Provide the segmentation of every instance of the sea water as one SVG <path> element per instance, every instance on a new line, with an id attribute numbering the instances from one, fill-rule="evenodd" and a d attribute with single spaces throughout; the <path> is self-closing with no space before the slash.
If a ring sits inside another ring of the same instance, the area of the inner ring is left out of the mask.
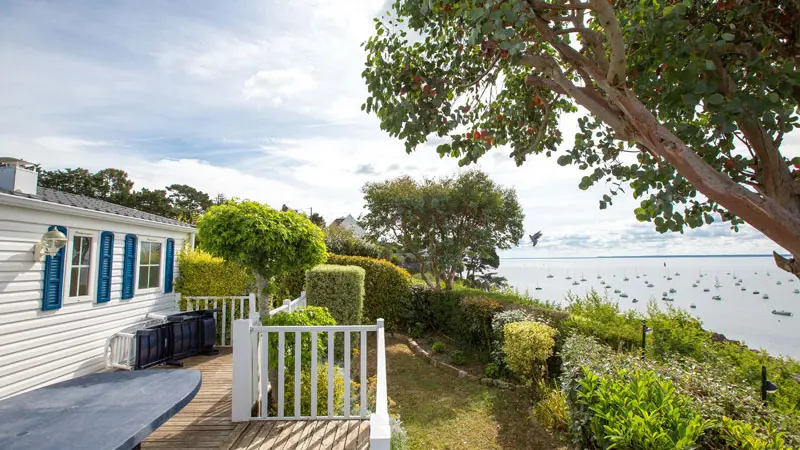
<path id="1" fill-rule="evenodd" d="M 538 299 L 553 301 L 565 306 L 567 292 L 583 295 L 592 289 L 618 302 L 621 308 L 645 312 L 649 301 L 653 299 L 660 305 L 671 304 L 687 311 L 701 320 L 705 328 L 724 334 L 727 338 L 742 341 L 752 348 L 762 348 L 774 355 L 783 354 L 800 360 L 800 295 L 792 292 L 800 287 L 800 280 L 776 267 L 770 256 L 726 256 L 680 257 L 620 257 L 529 259 L 502 259 L 497 273 L 507 278 L 510 285 L 521 291 L 527 290 Z M 771 310 L 783 310 L 793 312 L 793 317 L 774 315 Z M 669 302 L 661 300 L 664 292 L 675 301 Z M 690 309 L 690 304 L 695 304 L 697 309 Z M 722 300 L 712 299 L 717 294 Z M 761 298 L 766 293 L 770 299 Z"/>

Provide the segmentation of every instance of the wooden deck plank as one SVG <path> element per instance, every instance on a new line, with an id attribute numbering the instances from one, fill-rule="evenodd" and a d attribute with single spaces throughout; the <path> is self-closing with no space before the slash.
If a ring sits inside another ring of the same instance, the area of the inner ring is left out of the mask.
<path id="1" fill-rule="evenodd" d="M 211 449 L 226 450 L 317 450 L 368 449 L 368 421 L 357 420 L 303 421 L 257 421 L 238 423 L 231 422 L 232 353 L 229 349 L 220 349 L 219 355 L 209 356 L 202 355 L 185 359 L 183 368 L 201 370 L 202 378 L 201 389 L 190 404 L 149 436 L 142 444 L 144 449 L 173 450 Z M 181 370 L 174 367 L 160 366 L 151 370 Z M 367 437 L 365 447 L 360 437 L 365 432 Z"/>

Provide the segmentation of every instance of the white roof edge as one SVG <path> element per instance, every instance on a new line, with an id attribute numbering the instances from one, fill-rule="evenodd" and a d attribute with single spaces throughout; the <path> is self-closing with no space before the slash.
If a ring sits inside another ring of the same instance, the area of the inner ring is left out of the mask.
<path id="1" fill-rule="evenodd" d="M 8 205 L 54 212 L 59 212 L 77 216 L 89 217 L 123 223 L 126 223 L 173 231 L 180 231 L 193 234 L 198 231 L 195 227 L 188 225 L 177 225 L 159 222 L 116 214 L 112 213 L 87 209 L 74 206 L 50 202 L 34 198 L 26 197 L 0 192 L 0 204 L 4 204 Z"/>

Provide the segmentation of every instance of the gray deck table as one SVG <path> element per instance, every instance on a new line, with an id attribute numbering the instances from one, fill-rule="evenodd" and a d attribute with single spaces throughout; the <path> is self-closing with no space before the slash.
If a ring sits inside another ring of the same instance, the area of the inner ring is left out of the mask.
<path id="1" fill-rule="evenodd" d="M 146 437 L 187 405 L 200 390 L 201 374 L 199 370 L 148 370 L 142 371 L 97 373 L 61 382 L 0 401 L 0 450 L 67 450 L 71 449 L 122 450 L 136 449 Z"/>

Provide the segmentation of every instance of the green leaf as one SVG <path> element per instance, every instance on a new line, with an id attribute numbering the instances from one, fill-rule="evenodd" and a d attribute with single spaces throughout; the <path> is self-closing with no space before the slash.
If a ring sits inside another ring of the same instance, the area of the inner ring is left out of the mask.
<path id="1" fill-rule="evenodd" d="M 735 39 L 735 35 L 734 35 L 730 33 L 724 33 L 720 36 L 726 41 L 732 41 Z"/>
<path id="2" fill-rule="evenodd" d="M 724 98 L 721 94 L 717 93 L 716 93 L 707 98 L 707 102 L 712 105 L 719 105 L 723 103 L 724 102 Z"/>
<path id="3" fill-rule="evenodd" d="M 714 62 L 710 60 L 706 59 L 704 63 L 704 66 L 705 70 L 710 71 L 711 71 L 715 70 L 716 67 Z"/>
<path id="4" fill-rule="evenodd" d="M 557 163 L 562 166 L 564 166 L 568 165 L 572 163 L 572 157 L 569 155 L 562 155 L 557 159 Z"/>

